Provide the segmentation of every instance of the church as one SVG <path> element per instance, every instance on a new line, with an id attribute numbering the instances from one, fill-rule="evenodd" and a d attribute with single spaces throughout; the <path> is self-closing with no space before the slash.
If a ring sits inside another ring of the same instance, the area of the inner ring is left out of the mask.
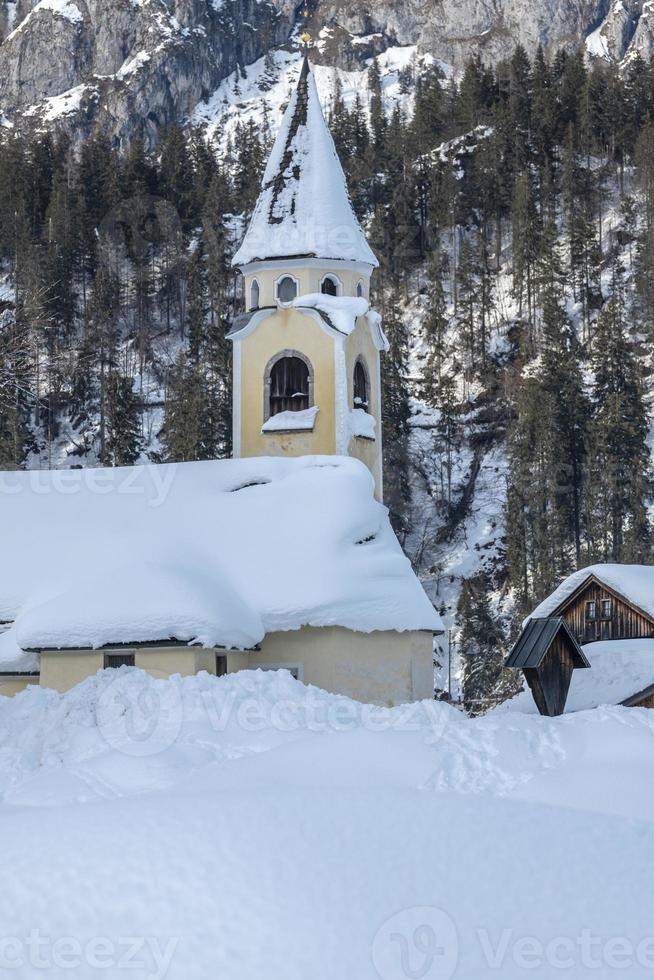
<path id="1" fill-rule="evenodd" d="M 136 666 L 158 677 L 206 672 L 219 675 L 241 670 L 288 670 L 300 681 L 365 702 L 392 705 L 433 697 L 433 636 L 443 632 L 442 623 L 395 538 L 383 500 L 381 386 L 381 356 L 388 348 L 380 316 L 370 305 L 370 283 L 377 261 L 353 212 L 344 174 L 321 108 L 310 62 L 305 58 L 263 179 L 260 198 L 234 263 L 242 273 L 247 310 L 232 323 L 234 459 L 114 469 L 2 474 L 6 498 L 0 511 L 0 532 L 5 560 L 0 566 L 0 694 L 14 694 L 33 684 L 64 691 L 101 670 Z"/>

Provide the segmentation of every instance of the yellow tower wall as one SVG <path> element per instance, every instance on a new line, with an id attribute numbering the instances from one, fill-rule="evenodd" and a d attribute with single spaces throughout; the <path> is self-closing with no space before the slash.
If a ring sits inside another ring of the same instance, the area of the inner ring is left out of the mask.
<path id="1" fill-rule="evenodd" d="M 298 296 L 319 293 L 325 275 L 338 278 L 340 295 L 355 297 L 360 283 L 365 298 L 369 297 L 370 273 L 349 265 L 317 262 L 309 265 L 288 261 L 244 269 L 245 306 L 251 311 L 252 287 L 255 278 L 259 287 L 258 309 L 271 312 L 251 333 L 234 340 L 234 453 L 236 457 L 326 455 L 349 455 L 362 461 L 373 474 L 378 500 L 383 496 L 380 354 L 372 338 L 367 319 L 360 318 L 352 334 L 346 337 L 321 324 L 319 315 L 278 305 L 276 291 L 278 281 L 287 274 L 296 278 Z M 282 353 L 296 351 L 310 361 L 314 380 L 313 403 L 319 410 L 313 432 L 263 433 L 262 428 L 267 418 L 265 380 L 270 360 Z M 365 362 L 369 383 L 369 412 L 375 419 L 375 440 L 350 435 L 348 413 L 354 409 L 354 370 L 358 357 Z"/>
<path id="2" fill-rule="evenodd" d="M 244 289 L 246 310 L 252 309 L 251 300 L 251 288 L 255 278 L 259 286 L 259 308 L 273 307 L 277 305 L 276 287 L 278 280 L 287 275 L 294 277 L 298 284 L 298 296 L 321 292 L 322 281 L 327 274 L 338 279 L 341 285 L 341 296 L 357 296 L 357 284 L 362 283 L 364 297 L 369 298 L 370 277 L 368 273 L 348 267 L 329 264 L 321 264 L 309 266 L 300 265 L 296 267 L 293 262 L 283 262 L 260 268 L 246 269 L 244 275 Z"/>
<path id="3" fill-rule="evenodd" d="M 333 340 L 314 319 L 294 309 L 281 309 L 251 334 L 236 342 L 241 349 L 236 353 L 236 362 L 240 361 L 240 381 L 235 377 L 235 389 L 240 408 L 240 447 L 235 446 L 241 457 L 323 455 L 334 455 L 336 451 L 335 361 Z M 301 352 L 311 363 L 314 379 L 314 404 L 320 408 L 313 432 L 263 433 L 265 402 L 265 378 L 267 366 L 272 358 L 285 350 Z"/>

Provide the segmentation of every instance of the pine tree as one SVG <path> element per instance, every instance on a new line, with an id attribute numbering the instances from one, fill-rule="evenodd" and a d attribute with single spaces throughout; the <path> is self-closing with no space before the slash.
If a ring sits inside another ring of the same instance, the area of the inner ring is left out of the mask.
<path id="1" fill-rule="evenodd" d="M 527 320 L 533 320 L 534 312 L 534 267 L 541 250 L 539 219 L 532 180 L 528 173 L 521 173 L 516 180 L 513 205 L 513 277 L 514 293 L 518 301 L 521 315 L 526 302 Z"/>
<path id="2" fill-rule="evenodd" d="M 398 532 L 405 533 L 408 529 L 408 507 L 411 495 L 408 476 L 409 468 L 409 422 L 410 416 L 408 368 L 408 358 L 409 352 L 407 327 L 402 315 L 397 293 L 392 293 L 386 303 L 384 314 L 384 324 L 390 347 L 389 351 L 384 355 L 382 365 L 382 417 L 385 434 L 384 482 L 386 503 L 389 507 L 393 523 Z"/>
<path id="3" fill-rule="evenodd" d="M 443 253 L 432 255 L 428 269 L 429 283 L 426 296 L 427 306 L 423 326 L 426 353 L 421 384 L 421 394 L 431 405 L 435 405 L 438 395 L 446 349 L 446 333 L 449 322 L 447 303 L 443 284 L 446 260 Z"/>
<path id="4" fill-rule="evenodd" d="M 116 369 L 108 373 L 106 385 L 107 451 L 107 460 L 114 466 L 129 466 L 135 464 L 138 460 L 141 448 L 141 429 L 139 404 L 133 389 L 132 379 L 122 376 Z"/>
<path id="5" fill-rule="evenodd" d="M 590 443 L 590 488 L 587 507 L 588 545 L 592 560 L 626 562 L 647 560 L 651 554 L 651 530 L 646 509 L 651 495 L 650 478 L 651 461 L 647 440 L 649 429 L 649 414 L 645 406 L 641 366 L 633 343 L 626 334 L 623 311 L 618 291 L 602 311 L 593 340 L 591 362 L 595 378 L 593 390 L 593 412 Z"/>
<path id="6" fill-rule="evenodd" d="M 468 579 L 463 582 L 457 609 L 457 620 L 460 627 L 459 641 L 463 662 L 463 678 L 462 691 L 464 707 L 473 714 L 480 714 L 504 700 L 515 691 L 515 682 L 503 668 L 504 638 L 492 610 L 490 599 L 491 584 L 483 572 L 475 578 Z"/>
<path id="7" fill-rule="evenodd" d="M 201 377 L 198 369 L 188 365 L 184 352 L 181 350 L 169 375 L 163 428 L 160 437 L 164 452 L 164 459 L 169 462 L 195 461 L 201 458 L 201 432 L 202 386 Z"/>

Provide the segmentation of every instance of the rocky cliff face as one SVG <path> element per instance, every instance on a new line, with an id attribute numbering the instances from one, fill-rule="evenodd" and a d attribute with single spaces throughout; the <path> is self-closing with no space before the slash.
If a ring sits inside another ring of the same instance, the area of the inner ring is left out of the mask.
<path id="1" fill-rule="evenodd" d="M 102 127 L 121 143 L 145 126 L 145 139 L 154 140 L 159 129 L 170 121 L 184 119 L 201 98 L 207 97 L 225 76 L 287 40 L 294 18 L 286 0 L 276 3 L 257 0 L 38 0 L 19 0 L 15 12 L 8 0 L 0 0 L 5 30 L 15 25 L 0 46 L 0 111 L 9 119 L 15 117 L 62 122 L 82 134 L 94 125 Z"/>
<path id="2" fill-rule="evenodd" d="M 289 0 L 0 0 L 0 115 L 13 122 L 62 125 L 78 137 L 99 126 L 122 144 L 139 132 L 154 142 L 161 127 L 173 120 L 182 121 L 233 71 L 258 59 L 269 50 L 292 43 L 301 4 Z M 508 54 L 519 41 L 532 53 L 540 43 L 549 51 L 586 42 L 591 55 L 618 60 L 639 53 L 648 58 L 654 51 L 654 0 L 310 0 L 312 28 L 319 37 L 318 59 L 349 68 L 391 45 L 417 45 L 420 50 L 459 68 L 472 53 L 492 62 Z"/>
<path id="3" fill-rule="evenodd" d="M 471 54 L 478 54 L 491 62 L 507 55 L 519 42 L 532 54 L 540 44 L 551 51 L 565 45 L 581 43 L 588 33 L 601 24 L 607 14 L 608 0 L 401 0 L 363 0 L 355 5 L 347 0 L 324 0 L 319 6 L 319 16 L 330 26 L 345 29 L 356 35 L 380 34 L 398 44 L 417 44 L 421 50 L 457 67 L 461 66 Z"/>

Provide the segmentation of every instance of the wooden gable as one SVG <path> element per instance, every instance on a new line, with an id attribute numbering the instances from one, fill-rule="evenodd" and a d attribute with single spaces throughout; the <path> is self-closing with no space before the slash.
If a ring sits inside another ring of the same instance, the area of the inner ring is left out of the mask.
<path id="1" fill-rule="evenodd" d="M 603 583 L 592 574 L 578 589 L 559 606 L 553 615 L 562 617 L 580 643 L 584 644 L 604 640 L 614 640 L 654 637 L 654 618 L 632 603 L 627 598 Z"/>

